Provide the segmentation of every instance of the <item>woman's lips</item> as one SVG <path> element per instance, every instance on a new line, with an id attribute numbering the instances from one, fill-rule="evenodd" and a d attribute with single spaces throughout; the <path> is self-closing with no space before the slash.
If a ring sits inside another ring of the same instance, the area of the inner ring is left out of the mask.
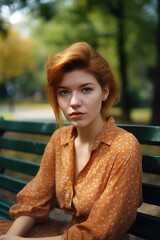
<path id="1" fill-rule="evenodd" d="M 73 120 L 77 120 L 81 118 L 84 114 L 85 113 L 79 112 L 71 112 L 73 113 L 69 114 L 70 119 Z"/>

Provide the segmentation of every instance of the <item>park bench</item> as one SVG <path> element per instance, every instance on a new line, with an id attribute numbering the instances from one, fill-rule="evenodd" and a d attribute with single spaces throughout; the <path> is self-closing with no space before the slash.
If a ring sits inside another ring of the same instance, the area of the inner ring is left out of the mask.
<path id="1" fill-rule="evenodd" d="M 15 201 L 15 196 L 24 186 L 38 171 L 40 159 L 50 135 L 56 130 L 56 123 L 46 122 L 36 122 L 14 121 L 0 119 L 0 147 L 1 151 L 0 156 L 0 219 L 10 219 L 8 212 L 10 207 Z M 129 231 L 130 234 L 146 239 L 152 240 L 160 240 L 160 157 L 159 153 L 160 139 L 160 126 L 134 125 L 120 124 L 119 126 L 134 134 L 142 145 L 142 149 L 146 151 L 151 148 L 153 153 L 143 153 L 143 170 L 144 174 L 143 191 L 143 202 L 142 209 L 138 209 L 136 221 L 135 222 Z M 147 206 L 147 209 L 151 209 L 156 208 L 154 215 L 150 210 L 143 209 L 143 205 Z"/>

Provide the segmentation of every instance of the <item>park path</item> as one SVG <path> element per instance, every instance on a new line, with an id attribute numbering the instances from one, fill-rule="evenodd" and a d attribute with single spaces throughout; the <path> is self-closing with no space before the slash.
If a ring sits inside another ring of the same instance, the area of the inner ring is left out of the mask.
<path id="1" fill-rule="evenodd" d="M 14 118 L 16 120 L 26 120 L 28 121 L 33 120 L 37 121 L 46 120 L 53 121 L 55 119 L 52 109 L 47 109 L 49 108 L 43 109 L 45 108 L 39 109 L 31 109 L 27 108 L 29 109 L 19 109 L 15 110 L 14 115 L 13 119 Z"/>
<path id="2" fill-rule="evenodd" d="M 33 121 L 54 121 L 55 119 L 55 117 L 52 108 L 48 105 L 46 103 L 46 107 L 44 104 L 41 108 L 40 106 L 36 107 L 35 105 L 35 107 L 23 106 L 25 107 L 17 106 L 13 108 L 9 108 L 8 106 L 4 105 L 5 106 L 0 105 L 0 117 L 4 117 L 6 119 L 16 120 Z"/>

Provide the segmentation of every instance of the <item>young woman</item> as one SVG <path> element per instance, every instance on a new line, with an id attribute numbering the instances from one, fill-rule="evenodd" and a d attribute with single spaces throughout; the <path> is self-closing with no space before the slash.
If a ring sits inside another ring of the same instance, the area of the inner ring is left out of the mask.
<path id="1" fill-rule="evenodd" d="M 135 220 L 137 208 L 141 205 L 141 176 L 142 172 L 141 159 L 141 153 L 138 142 L 134 136 L 121 128 L 116 127 L 113 117 L 107 116 L 107 111 L 115 102 L 118 96 L 118 92 L 115 80 L 107 62 L 85 42 L 80 42 L 74 44 L 62 52 L 51 57 L 46 65 L 47 78 L 48 82 L 48 91 L 57 121 L 62 125 L 62 121 L 64 117 L 70 122 L 71 126 L 64 126 L 58 129 L 52 136 L 45 150 L 42 160 L 40 169 L 36 177 L 17 195 L 17 204 L 11 207 L 10 212 L 11 217 L 14 221 L 10 227 L 11 223 L 0 222 L 1 226 L 7 225 L 8 231 L 1 236 L 0 240 L 18 240 L 30 238 L 48 239 L 77 240 L 113 239 L 116 240 L 125 239 L 126 233 Z M 72 222 L 67 226 L 63 226 L 48 219 L 50 211 L 54 208 L 56 201 L 62 210 L 72 215 Z"/>

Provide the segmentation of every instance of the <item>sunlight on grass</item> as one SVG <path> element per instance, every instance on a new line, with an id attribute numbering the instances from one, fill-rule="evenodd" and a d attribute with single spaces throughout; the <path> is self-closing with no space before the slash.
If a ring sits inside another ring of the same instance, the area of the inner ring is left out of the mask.
<path id="1" fill-rule="evenodd" d="M 132 109 L 130 114 L 131 122 L 131 123 L 136 124 L 149 124 L 151 117 L 151 113 L 152 113 L 151 109 L 147 108 L 134 108 L 136 109 Z M 126 120 L 124 116 L 123 118 L 123 110 L 121 108 L 115 107 L 111 109 L 110 108 L 109 114 L 115 117 L 118 122 L 123 123 L 128 123 L 126 122 L 130 123 L 127 121 Z"/>
<path id="2" fill-rule="evenodd" d="M 136 123 L 149 124 L 151 117 L 151 113 L 152 113 L 151 109 L 147 108 L 141 108 L 137 109 L 133 109 L 131 112 L 131 118 L 134 123 Z"/>
<path id="3" fill-rule="evenodd" d="M 2 112 L 1 110 L 0 114 L 0 118 L 9 119 L 13 119 L 15 114 L 14 112 Z"/>
<path id="4" fill-rule="evenodd" d="M 123 112 L 121 108 L 115 107 L 113 109 L 112 107 L 109 111 L 109 115 L 113 115 L 115 117 L 119 117 L 123 115 Z"/>

